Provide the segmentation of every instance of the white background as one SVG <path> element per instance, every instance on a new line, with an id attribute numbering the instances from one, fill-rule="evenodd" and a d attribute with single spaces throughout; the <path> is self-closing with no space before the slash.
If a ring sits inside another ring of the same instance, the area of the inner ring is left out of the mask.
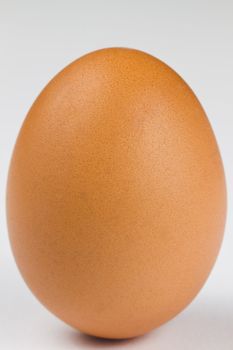
<path id="1" fill-rule="evenodd" d="M 15 0 L 0 0 L 0 223 L 1 227 L 0 240 L 0 348 L 5 350 L 70 349 L 118 349 L 193 350 L 233 350 L 233 216 L 232 212 L 233 174 L 233 0 L 227 0 L 140 0 L 92 0 L 60 0 L 53 1 Z M 89 51 L 107 46 L 125 46 L 144 50 L 162 59 L 177 71 L 195 91 L 206 111 L 215 132 L 224 162 L 228 188 L 228 217 L 224 242 L 216 265 L 206 285 L 192 305 L 171 322 L 143 337 L 129 341 L 108 341 L 96 340 L 76 332 L 57 319 L 41 306 L 28 290 L 17 270 L 9 246 L 5 215 L 5 188 L 9 161 L 17 134 L 30 105 L 44 86 L 56 73 L 73 60 Z"/>

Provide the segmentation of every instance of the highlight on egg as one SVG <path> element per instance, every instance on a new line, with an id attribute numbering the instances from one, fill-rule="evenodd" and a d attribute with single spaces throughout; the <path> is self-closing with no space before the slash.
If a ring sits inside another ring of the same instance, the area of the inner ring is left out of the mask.
<path id="1" fill-rule="evenodd" d="M 87 334 L 107 338 L 129 338 L 143 334 L 159 326 L 174 317 L 190 303 L 203 286 L 214 264 L 222 241 L 226 212 L 226 193 L 223 166 L 214 135 L 205 113 L 195 94 L 178 74 L 159 59 L 138 50 L 122 48 L 108 48 L 89 53 L 70 64 L 51 80 L 33 104 L 27 115 L 17 139 L 10 166 L 7 190 L 7 212 L 10 242 L 18 268 L 30 289 L 43 305 L 65 322 Z"/>

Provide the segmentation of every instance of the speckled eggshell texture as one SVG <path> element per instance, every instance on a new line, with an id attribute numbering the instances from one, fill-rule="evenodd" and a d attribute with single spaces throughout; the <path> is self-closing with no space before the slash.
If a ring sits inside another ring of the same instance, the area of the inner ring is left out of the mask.
<path id="1" fill-rule="evenodd" d="M 111 48 L 93 52 L 82 57 L 65 68 L 46 86 L 29 111 L 16 143 L 9 172 L 7 200 L 9 235 L 16 262 L 27 284 L 38 299 L 53 313 L 72 326 L 86 333 L 100 337 L 113 338 L 127 338 L 143 334 L 169 320 L 182 310 L 196 295 L 204 283 L 216 259 L 223 236 L 226 207 L 225 181 L 221 159 L 211 127 L 199 102 L 192 91 L 179 75 L 161 61 L 141 51 L 119 48 Z"/>

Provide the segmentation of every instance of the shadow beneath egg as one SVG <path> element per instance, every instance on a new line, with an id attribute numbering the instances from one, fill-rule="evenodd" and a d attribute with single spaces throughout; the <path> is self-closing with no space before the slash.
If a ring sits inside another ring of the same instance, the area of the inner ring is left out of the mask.
<path id="1" fill-rule="evenodd" d="M 109 349 L 116 348 L 124 348 L 130 346 L 130 347 L 140 343 L 144 341 L 142 340 L 148 335 L 126 339 L 114 339 L 100 338 L 81 333 L 74 330 L 70 335 L 70 339 L 72 343 L 77 345 L 77 348 L 86 349 L 98 349 L 105 348 Z"/>

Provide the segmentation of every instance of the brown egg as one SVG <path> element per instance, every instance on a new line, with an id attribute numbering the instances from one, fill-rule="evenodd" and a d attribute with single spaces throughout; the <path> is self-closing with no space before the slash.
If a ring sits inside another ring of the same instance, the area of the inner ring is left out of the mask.
<path id="1" fill-rule="evenodd" d="M 17 264 L 26 282 L 38 299 L 52 312 L 70 325 L 88 334 L 109 338 L 127 338 L 143 334 L 169 320 L 190 303 L 203 285 L 214 263 L 222 241 L 226 207 L 225 183 L 222 163 L 213 133 L 204 111 L 194 94 L 181 77 L 164 63 L 148 54 L 135 50 L 119 48 L 112 48 L 93 52 L 78 59 L 57 75 L 45 88 L 30 109 L 17 140 L 9 172 L 7 202 L 10 239 Z"/>

